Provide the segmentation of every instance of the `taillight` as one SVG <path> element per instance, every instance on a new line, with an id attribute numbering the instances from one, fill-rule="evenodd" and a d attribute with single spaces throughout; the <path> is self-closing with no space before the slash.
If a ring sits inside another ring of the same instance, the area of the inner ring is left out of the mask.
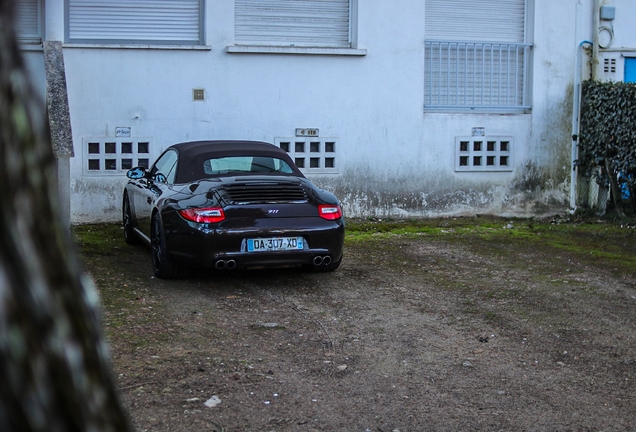
<path id="1" fill-rule="evenodd" d="M 211 208 L 192 208 L 179 211 L 179 214 L 187 220 L 199 223 L 217 223 L 225 220 L 225 215 L 223 209 L 219 207 L 213 207 Z"/>
<path id="2" fill-rule="evenodd" d="M 342 211 L 339 205 L 329 205 L 323 204 L 318 206 L 319 216 L 322 218 L 329 220 L 336 220 L 342 218 Z"/>

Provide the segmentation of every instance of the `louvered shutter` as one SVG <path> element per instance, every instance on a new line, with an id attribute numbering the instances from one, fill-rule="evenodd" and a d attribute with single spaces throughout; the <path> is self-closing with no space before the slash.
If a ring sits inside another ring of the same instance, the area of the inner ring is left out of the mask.
<path id="1" fill-rule="evenodd" d="M 42 32 L 41 0 L 21 0 L 17 2 L 17 14 L 16 29 L 19 40 L 24 43 L 37 43 L 41 42 Z"/>
<path id="2" fill-rule="evenodd" d="M 350 0 L 235 0 L 235 44 L 240 45 L 319 47 L 351 47 L 350 28 Z"/>
<path id="3" fill-rule="evenodd" d="M 68 0 L 67 21 L 67 41 L 74 43 L 138 43 L 161 44 L 203 44 L 202 36 L 203 0 L 102 0 L 98 1 L 82 0 Z"/>
<path id="4" fill-rule="evenodd" d="M 427 0 L 425 8 L 425 107 L 432 109 L 449 108 L 454 109 L 519 110 L 529 108 L 526 99 L 526 84 L 529 47 L 526 43 L 526 0 Z"/>
<path id="5" fill-rule="evenodd" d="M 521 43 L 525 42 L 525 0 L 426 0 L 425 15 L 425 32 L 427 40 L 434 39 L 440 40 Z"/>

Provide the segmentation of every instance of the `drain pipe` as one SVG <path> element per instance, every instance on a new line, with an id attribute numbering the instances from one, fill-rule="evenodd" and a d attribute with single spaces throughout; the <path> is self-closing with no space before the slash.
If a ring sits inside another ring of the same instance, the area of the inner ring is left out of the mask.
<path id="1" fill-rule="evenodd" d="M 576 50 L 574 74 L 572 121 L 571 167 L 570 200 L 570 207 L 571 211 L 575 211 L 577 207 L 578 170 L 575 163 L 578 157 L 578 149 L 580 109 L 581 89 L 581 55 L 583 42 L 579 43 L 582 33 L 582 4 L 580 0 L 576 3 L 575 20 L 575 36 Z"/>
<path id="2" fill-rule="evenodd" d="M 600 0 L 594 0 L 593 21 L 593 27 L 592 31 L 593 35 L 592 54 L 592 80 L 597 80 L 599 77 L 600 64 L 599 63 L 599 38 L 600 16 Z"/>
<path id="3" fill-rule="evenodd" d="M 576 49 L 574 79 L 572 121 L 571 173 L 570 202 L 570 209 L 574 212 L 577 208 L 578 170 L 575 163 L 578 158 L 578 148 L 581 114 L 582 84 L 582 65 L 583 45 L 592 45 L 591 77 L 593 80 L 598 78 L 598 29 L 600 22 L 600 0 L 594 0 L 593 27 L 593 41 L 585 40 L 581 41 L 582 37 L 582 5 L 581 0 L 576 4 L 575 19 L 575 33 Z"/>

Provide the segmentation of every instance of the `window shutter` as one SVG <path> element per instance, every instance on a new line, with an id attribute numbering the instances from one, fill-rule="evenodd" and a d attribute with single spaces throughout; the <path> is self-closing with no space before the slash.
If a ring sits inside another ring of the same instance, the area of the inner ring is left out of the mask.
<path id="1" fill-rule="evenodd" d="M 69 42 L 82 43 L 121 43 L 202 44 L 202 22 L 203 0 L 102 0 L 98 2 L 87 0 L 68 0 L 67 21 L 67 38 Z"/>
<path id="2" fill-rule="evenodd" d="M 477 109 L 503 111 L 530 109 L 527 98 L 527 67 L 530 48 L 526 40 L 526 0 L 427 0 L 425 8 L 425 109 Z"/>
<path id="3" fill-rule="evenodd" d="M 425 34 L 427 40 L 438 40 L 522 43 L 526 42 L 525 37 L 525 0 L 427 0 L 425 10 Z"/>
<path id="4" fill-rule="evenodd" d="M 16 29 L 19 40 L 26 43 L 41 43 L 42 29 L 41 5 L 40 0 L 22 0 L 17 2 L 17 16 Z"/>
<path id="5" fill-rule="evenodd" d="M 350 47 L 350 0 L 235 0 L 235 43 L 241 45 L 336 47 Z"/>

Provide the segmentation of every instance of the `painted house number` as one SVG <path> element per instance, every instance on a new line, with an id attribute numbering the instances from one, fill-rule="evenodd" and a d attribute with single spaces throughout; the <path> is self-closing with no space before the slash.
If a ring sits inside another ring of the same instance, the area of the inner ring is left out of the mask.
<path id="1" fill-rule="evenodd" d="M 319 136 L 319 129 L 317 128 L 296 128 L 295 131 L 296 136 L 300 137 L 304 136 L 315 137 Z"/>

